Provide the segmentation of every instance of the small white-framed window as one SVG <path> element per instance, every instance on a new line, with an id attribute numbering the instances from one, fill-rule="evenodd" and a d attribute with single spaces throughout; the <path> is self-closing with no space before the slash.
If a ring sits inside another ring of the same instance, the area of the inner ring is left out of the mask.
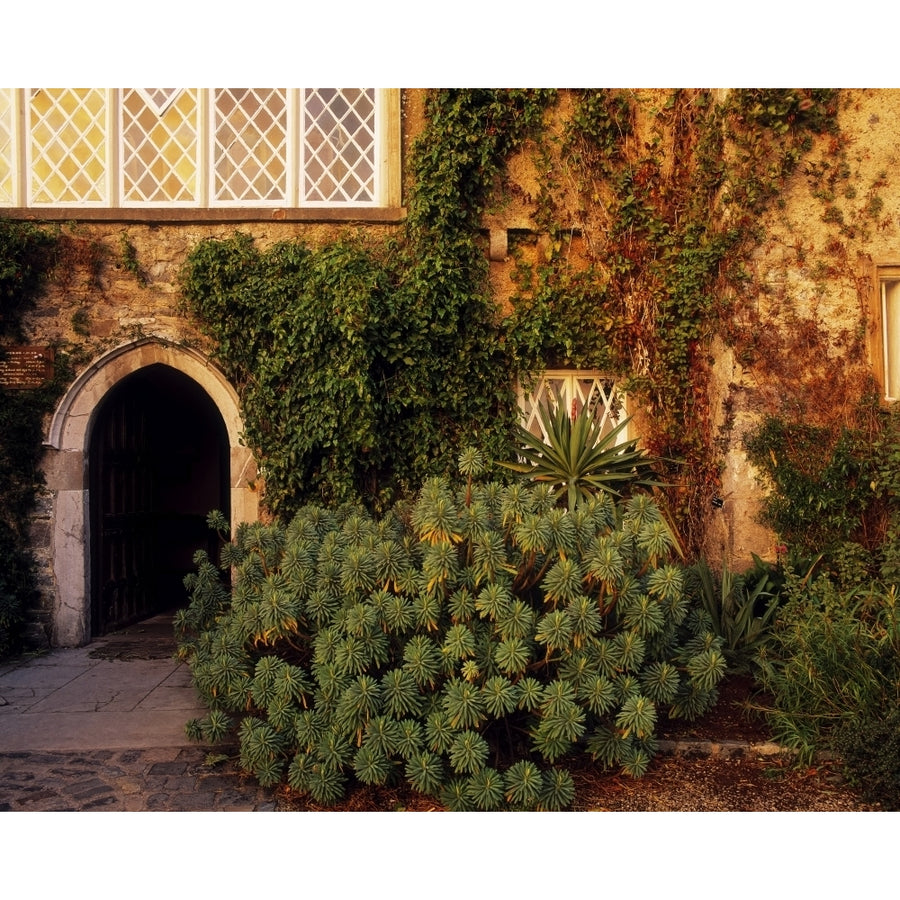
<path id="1" fill-rule="evenodd" d="M 48 208 L 57 207 L 362 207 L 385 208 L 399 206 L 399 91 L 373 88 L 63 88 L 55 89 L 0 89 L 0 207 Z"/>
<path id="2" fill-rule="evenodd" d="M 120 159 L 118 170 L 119 203 L 122 207 L 159 206 L 197 206 L 203 195 L 202 183 L 201 122 L 202 94 L 198 89 L 127 88 L 120 91 L 118 112 Z"/>
<path id="3" fill-rule="evenodd" d="M 548 437 L 542 425 L 539 414 L 540 406 L 554 410 L 561 406 L 567 410 L 571 418 L 587 413 L 601 426 L 601 436 L 605 436 L 627 418 L 626 396 L 618 387 L 614 377 L 596 370 L 553 369 L 544 371 L 527 391 L 519 385 L 518 396 L 521 424 L 537 437 L 546 441 Z M 616 442 L 623 443 L 628 440 L 628 426 L 617 435 Z"/>
<path id="4" fill-rule="evenodd" d="M 881 366 L 876 365 L 882 380 L 884 398 L 889 401 L 900 400 L 900 267 L 881 267 L 879 271 L 878 285 L 879 301 L 878 320 L 880 324 L 880 336 Z"/>

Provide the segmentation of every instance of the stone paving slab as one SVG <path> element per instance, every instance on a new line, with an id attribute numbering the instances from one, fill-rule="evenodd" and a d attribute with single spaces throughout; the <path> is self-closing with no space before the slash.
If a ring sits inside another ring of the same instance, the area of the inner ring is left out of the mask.
<path id="1" fill-rule="evenodd" d="M 0 714 L 5 712 L 27 710 L 84 676 L 92 667 L 90 663 L 71 661 L 51 665 L 44 661 L 33 660 L 18 667 L 0 671 Z"/>
<path id="2" fill-rule="evenodd" d="M 62 649 L 5 662 L 0 668 L 0 811 L 226 811 L 250 811 L 275 809 L 274 790 L 265 790 L 238 769 L 235 749 L 209 748 L 190 742 L 184 729 L 188 720 L 207 714 L 192 683 L 189 667 L 174 657 L 174 636 L 165 624 L 158 629 L 171 646 L 158 637 L 151 648 L 132 647 L 128 656 L 121 653 L 121 641 L 114 636 L 77 649 Z"/>
<path id="3" fill-rule="evenodd" d="M 192 684 L 189 666 L 173 657 L 127 660 L 91 658 L 88 647 L 74 650 L 57 650 L 42 656 L 22 659 L 0 670 L 0 752 L 41 751 L 67 751 L 109 749 L 140 749 L 159 746 L 184 747 L 190 744 L 185 733 L 185 725 L 189 719 L 205 715 L 206 711 Z"/>
<path id="4" fill-rule="evenodd" d="M 129 711 L 134 709 L 152 692 L 165 682 L 173 672 L 173 664 L 162 661 L 143 661 L 139 663 L 111 662 L 104 661 L 65 683 L 29 708 L 29 713 L 43 713 L 115 710 Z"/>
<path id="5" fill-rule="evenodd" d="M 274 790 L 260 787 L 255 780 L 239 772 L 234 756 L 220 762 L 205 748 L 195 746 L 178 748 L 166 747 L 78 752 L 0 752 L 0 811 L 82 811 L 176 812 L 275 811 L 277 807 Z"/>
<path id="6" fill-rule="evenodd" d="M 15 729 L 5 729 L 4 717 L 0 716 L 0 752 L 61 751 L 94 750 L 98 748 L 113 749 L 142 749 L 158 745 L 181 747 L 191 745 L 184 730 L 188 720 L 203 715 L 206 710 L 198 709 L 152 709 L 127 712 L 117 711 L 96 711 L 88 715 L 83 712 L 63 712 L 43 715 L 33 714 L 19 714 Z"/>
<path id="7" fill-rule="evenodd" d="M 161 746 L 181 747 L 189 744 L 184 728 L 189 719 L 204 715 L 206 711 L 191 684 L 187 667 L 173 661 L 161 667 L 150 660 L 125 663 L 108 662 L 84 669 L 72 678 L 72 671 L 57 672 L 56 688 L 48 687 L 47 672 L 34 668 L 0 676 L 0 751 L 70 750 L 107 748 L 122 749 Z"/>

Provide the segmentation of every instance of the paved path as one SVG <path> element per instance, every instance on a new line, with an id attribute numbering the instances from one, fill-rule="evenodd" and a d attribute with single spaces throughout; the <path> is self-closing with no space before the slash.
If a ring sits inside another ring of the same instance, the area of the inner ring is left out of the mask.
<path id="1" fill-rule="evenodd" d="M 253 780 L 239 774 L 233 761 L 213 766 L 205 765 L 206 751 L 196 748 L 165 748 L 133 750 L 98 750 L 79 752 L 0 752 L 0 811 L 245 811 L 276 810 L 273 792 L 264 790 Z"/>
<path id="2" fill-rule="evenodd" d="M 187 665 L 176 660 L 171 617 L 161 616 L 78 649 L 61 649 L 0 665 L 0 811 L 261 811 L 278 809 L 275 789 L 264 788 L 240 771 L 235 747 L 207 747 L 189 742 L 184 731 L 187 720 L 206 714 L 194 688 Z M 677 755 L 723 756 L 768 755 L 780 751 L 775 745 L 703 744 L 693 741 L 684 746 L 679 742 L 661 742 L 661 751 Z"/>
<path id="3" fill-rule="evenodd" d="M 81 648 L 60 650 L 0 664 L 0 811 L 20 810 L 47 811 L 80 810 L 166 811 L 275 810 L 274 791 L 239 773 L 233 748 L 210 748 L 191 743 L 184 733 L 185 722 L 205 712 L 191 683 L 188 667 L 173 658 L 174 644 L 160 643 L 148 626 L 151 641 L 146 652 L 140 653 L 140 627 Z M 164 619 L 157 629 L 164 631 L 168 624 Z"/>

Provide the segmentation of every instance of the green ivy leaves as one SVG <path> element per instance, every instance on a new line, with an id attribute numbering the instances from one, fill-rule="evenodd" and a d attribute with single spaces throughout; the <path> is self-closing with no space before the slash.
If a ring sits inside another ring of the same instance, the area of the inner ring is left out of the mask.
<path id="1" fill-rule="evenodd" d="M 190 253 L 181 277 L 184 300 L 216 343 L 218 357 L 240 390 L 247 443 L 265 464 L 265 500 L 270 510 L 290 517 L 304 501 L 316 500 L 334 503 L 360 498 L 371 508 L 384 509 L 399 492 L 433 474 L 448 474 L 458 449 L 477 442 L 487 458 L 505 457 L 515 413 L 512 382 L 495 377 L 511 370 L 487 284 L 487 262 L 478 243 L 478 220 L 487 195 L 509 152 L 537 125 L 553 91 L 464 90 L 432 92 L 428 106 L 429 120 L 412 153 L 413 184 L 405 232 L 382 247 L 352 234 L 316 250 L 288 241 L 261 252 L 247 234 L 201 242 Z"/>

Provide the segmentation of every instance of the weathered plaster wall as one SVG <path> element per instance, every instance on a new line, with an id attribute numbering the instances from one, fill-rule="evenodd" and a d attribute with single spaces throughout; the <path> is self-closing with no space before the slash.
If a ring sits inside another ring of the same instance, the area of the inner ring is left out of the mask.
<path id="1" fill-rule="evenodd" d="M 767 413 L 817 424 L 847 423 L 858 400 L 875 389 L 871 341 L 879 339 L 870 309 L 875 286 L 874 264 L 900 260 L 900 180 L 897 176 L 896 125 L 900 111 L 900 90 L 847 90 L 839 114 L 840 136 L 822 136 L 790 181 L 762 228 L 765 237 L 749 261 L 747 290 L 736 305 L 734 318 L 721 327 L 728 340 L 717 339 L 712 343 L 713 375 L 711 406 L 722 452 L 723 511 L 709 521 L 709 552 L 739 566 L 749 562 L 751 552 L 772 560 L 777 537 L 756 523 L 760 502 L 767 489 L 742 449 L 745 436 Z"/>
<path id="2" fill-rule="evenodd" d="M 747 278 L 741 296 L 721 298 L 725 307 L 733 302 L 734 316 L 720 323 L 709 344 L 711 432 L 721 474 L 721 508 L 708 510 L 706 550 L 711 559 L 741 568 L 751 562 L 753 553 L 772 560 L 777 537 L 757 522 L 760 502 L 767 489 L 744 452 L 744 437 L 770 413 L 815 422 L 834 422 L 849 416 L 858 399 L 873 389 L 873 347 L 879 339 L 870 311 L 876 264 L 900 263 L 900 181 L 897 177 L 896 123 L 900 114 L 900 90 L 846 90 L 839 115 L 840 134 L 819 136 L 761 226 L 763 239 L 746 263 Z M 540 192 L 553 190 L 555 202 L 566 212 L 555 224 L 569 231 L 568 262 L 574 270 L 586 264 L 592 240 L 604 234 L 602 185 L 596 186 L 601 201 L 587 211 L 563 162 L 554 163 L 552 186 L 539 173 L 538 152 L 552 152 L 563 134 L 563 120 L 572 106 L 566 92 L 547 120 L 544 148 L 528 145 L 512 161 L 496 202 L 485 218 L 485 232 L 508 230 L 507 239 L 525 261 L 536 262 L 546 250 L 549 238 L 538 217 Z M 641 89 L 632 93 L 636 117 L 632 147 L 639 154 L 641 142 L 653 140 L 665 171 L 674 159 L 666 134 L 658 134 L 652 111 L 665 103 L 664 92 Z M 512 252 L 491 258 L 491 284 L 500 309 L 508 310 L 516 289 Z M 635 410 L 637 431 L 641 429 L 641 410 Z M 722 101 L 728 90 L 713 92 Z"/>
<path id="3" fill-rule="evenodd" d="M 812 418 L 841 416 L 865 388 L 872 374 L 869 347 L 872 335 L 869 313 L 875 263 L 900 263 L 900 179 L 896 178 L 897 159 L 895 125 L 900 115 L 900 91 L 848 91 L 840 118 L 842 139 L 819 138 L 806 164 L 797 171 L 764 226 L 765 239 L 748 262 L 747 290 L 710 344 L 712 426 L 721 467 L 723 508 L 709 511 L 707 546 L 710 557 L 741 566 L 755 553 L 771 559 L 776 538 L 755 521 L 764 487 L 743 452 L 743 438 L 767 412 L 791 412 Z M 36 344 L 64 341 L 79 349 L 78 375 L 98 357 L 123 344 L 151 337 L 206 354 L 212 349 L 180 307 L 178 273 L 190 249 L 203 238 L 228 236 L 238 230 L 252 234 L 262 247 L 284 239 L 302 239 L 318 247 L 349 229 L 362 229 L 377 242 L 403 224 L 255 221 L 152 223 L 101 221 L 60 224 L 67 248 L 40 304 L 26 320 L 27 340 Z M 535 219 L 541 183 L 531 146 L 511 160 L 508 178 L 484 219 L 484 246 L 491 259 L 491 285 L 500 311 L 507 310 L 514 290 L 511 242 L 536 259 L 546 248 L 547 228 Z M 32 532 L 43 592 L 49 598 L 58 588 L 51 565 L 59 497 L 52 488 L 39 504 Z M 402 146 L 405 161 L 423 121 L 424 92 L 407 90 L 402 98 Z M 603 222 L 583 222 L 576 195 L 570 195 L 572 265 L 588 252 L 592 228 L 602 228 Z M 48 462 L 51 483 L 61 483 L 72 463 Z M 126 262 L 126 247 L 133 247 L 138 273 Z M 564 92 L 555 116 L 564 115 L 569 101 Z M 643 92 L 644 108 L 652 108 L 653 92 Z M 560 190 L 565 197 L 567 173 L 559 171 Z M 47 617 L 52 602 L 48 599 L 40 615 Z M 550 136 L 559 125 L 548 121 Z"/>

